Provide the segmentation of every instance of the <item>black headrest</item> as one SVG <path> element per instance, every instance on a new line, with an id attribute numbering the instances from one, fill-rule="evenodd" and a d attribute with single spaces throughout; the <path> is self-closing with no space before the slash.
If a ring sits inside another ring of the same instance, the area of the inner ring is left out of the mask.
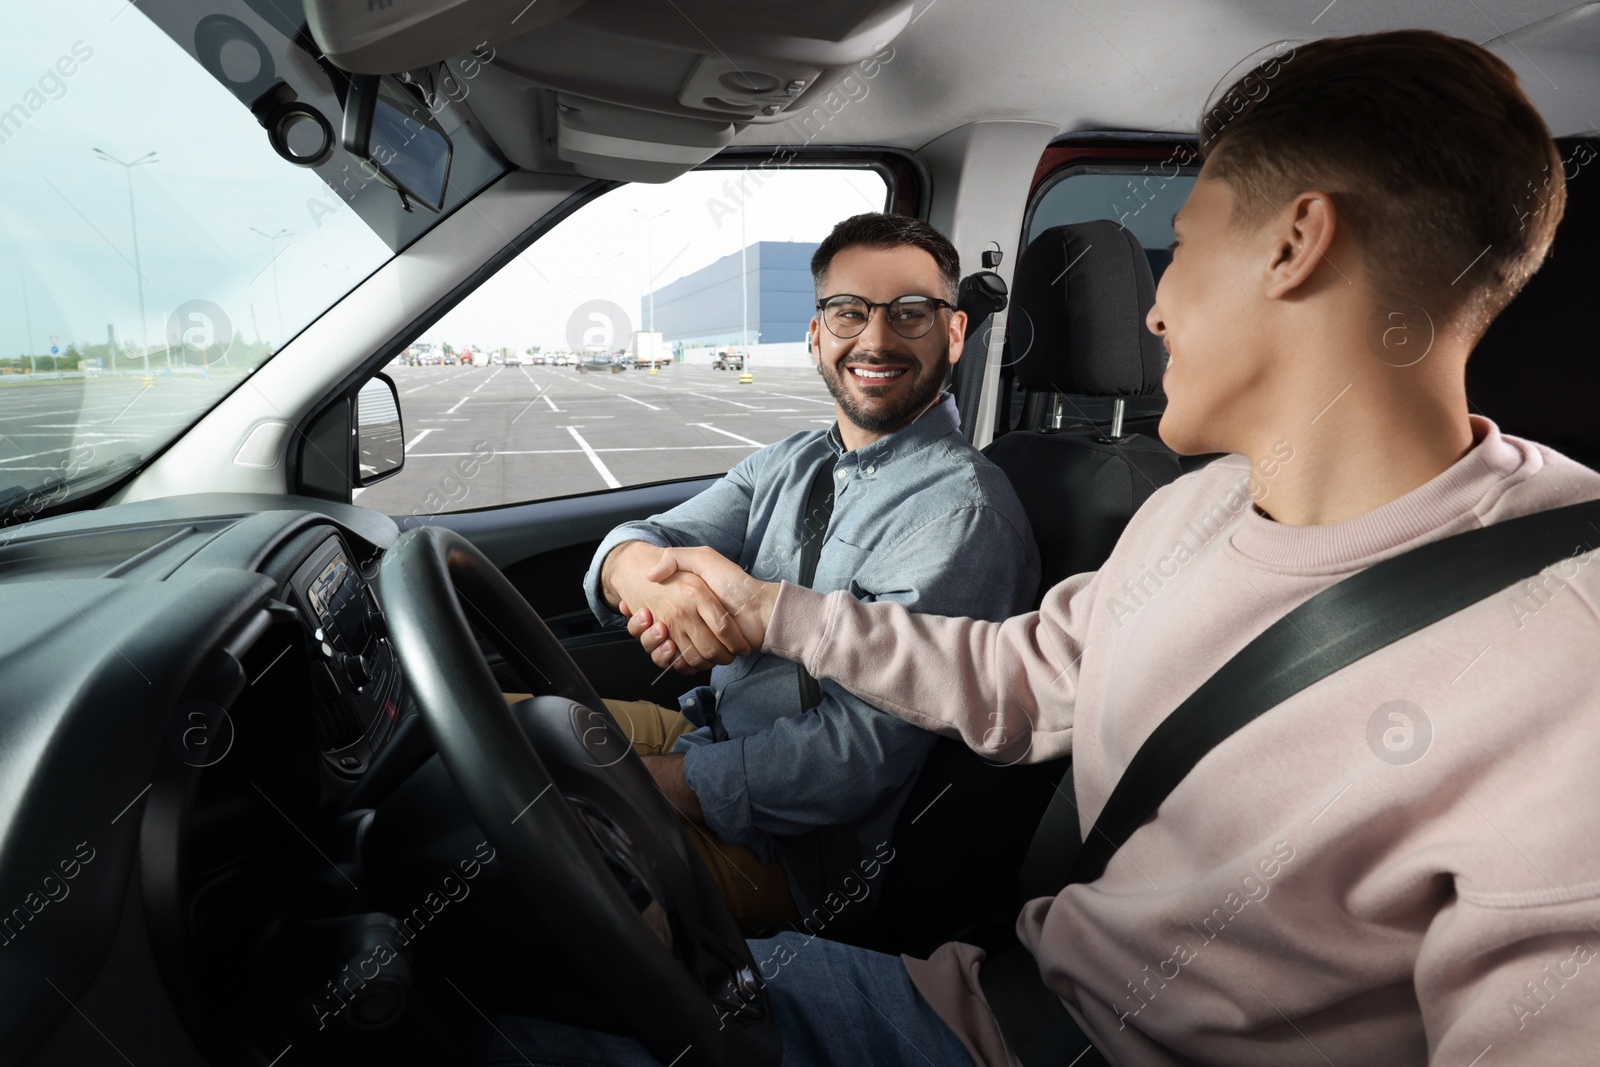
<path id="1" fill-rule="evenodd" d="M 1005 309 L 1008 298 L 1008 289 L 1004 280 L 996 272 L 985 270 L 968 276 L 960 281 L 958 291 L 957 309 L 968 314 L 968 334 L 975 333 L 974 328 L 984 319 Z"/>
<path id="2" fill-rule="evenodd" d="M 1492 324 L 1466 363 L 1466 390 L 1470 409 L 1491 418 L 1503 432 L 1539 441 L 1592 468 L 1600 469 L 1600 421 L 1595 418 L 1595 398 L 1600 395 L 1600 363 L 1594 359 L 1593 324 L 1580 312 L 1594 296 L 1595 248 L 1600 239 L 1600 169 L 1591 162 L 1600 152 L 1600 140 L 1562 139 L 1556 141 L 1565 166 L 1567 202 L 1549 258 Z"/>
<path id="3" fill-rule="evenodd" d="M 1008 333 L 1015 373 L 1024 387 L 1078 395 L 1107 396 L 1144 396 L 1159 391 L 1166 358 L 1158 338 L 1146 328 L 1145 318 L 1154 301 L 1155 286 L 1147 257 L 1136 236 L 1113 221 L 1101 220 L 1053 227 L 1044 231 L 1024 249 L 1015 273 Z"/>

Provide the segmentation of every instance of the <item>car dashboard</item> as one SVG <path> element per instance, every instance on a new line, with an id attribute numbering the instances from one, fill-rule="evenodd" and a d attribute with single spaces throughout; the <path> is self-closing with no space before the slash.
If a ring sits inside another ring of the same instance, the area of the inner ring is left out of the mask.
<path id="1" fill-rule="evenodd" d="M 340 911 L 355 881 L 334 857 L 350 853 L 327 836 L 358 832 L 340 819 L 377 787 L 368 771 L 412 711 L 373 583 L 382 554 L 399 533 L 392 519 L 364 509 L 303 498 L 196 495 L 73 514 L 0 533 L 0 897 L 0 1049 L 3 1062 L 72 1062 L 58 1029 L 73 1012 L 138 1010 L 129 1004 L 91 1006 L 99 989 L 164 988 L 171 1008 L 149 1014 L 153 1030 L 163 1014 L 200 1048 L 224 1018 L 216 986 L 221 975 L 272 972 L 264 927 L 311 923 Z"/>

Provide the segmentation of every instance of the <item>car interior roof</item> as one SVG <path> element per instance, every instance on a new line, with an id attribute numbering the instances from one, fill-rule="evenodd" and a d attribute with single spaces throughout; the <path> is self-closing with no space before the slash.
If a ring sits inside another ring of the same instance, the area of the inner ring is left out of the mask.
<path id="1" fill-rule="evenodd" d="M 432 22 L 396 14 L 389 45 L 362 63 L 342 53 L 315 16 L 316 9 L 337 11 L 337 0 L 311 0 L 311 33 L 335 61 L 373 74 L 447 59 L 458 80 L 471 83 L 468 105 L 508 160 L 525 170 L 643 181 L 665 181 L 728 145 L 876 145 L 915 149 L 971 122 L 1041 121 L 1063 132 L 1117 130 L 1193 135 L 1202 105 L 1250 58 L 1287 42 L 1408 27 L 1430 28 L 1482 43 L 1513 66 L 1555 136 L 1582 134 L 1594 129 L 1585 108 L 1600 92 L 1600 70 L 1589 59 L 1600 44 L 1600 4 L 1553 0 L 1476 0 L 1468 5 L 1427 0 L 1334 0 L 1325 6 L 1222 0 L 1177 5 L 1158 0 L 1073 0 L 1064 4 L 982 4 L 945 0 L 847 0 L 801 5 L 773 0 L 552 0 L 527 12 L 511 35 L 496 3 L 419 5 L 435 11 Z M 446 7 L 465 24 L 453 36 L 434 31 Z M 267 21 L 280 22 L 273 0 L 246 0 Z M 474 60 L 462 43 L 470 29 L 487 37 Z M 783 95 L 796 76 L 805 89 Z M 738 93 L 741 78 L 752 81 L 751 93 Z M 763 115 L 763 101 L 784 101 Z"/>
<path id="2" fill-rule="evenodd" d="M 1583 109 L 1600 94 L 1600 69 L 1591 60 L 1600 44 L 1600 3 L 1571 4 L 1570 0 L 1476 0 L 1471 4 L 1383 0 L 1339 0 L 1313 22 L 1317 5 L 1221 0 L 1176 4 L 1155 0 L 1085 0 L 1045 4 L 978 4 L 938 0 L 935 6 L 919 6 L 920 15 L 893 44 L 908 61 L 887 63 L 870 88 L 883 97 L 868 107 L 846 107 L 828 124 L 826 140 L 843 144 L 882 144 L 915 148 L 967 122 L 1009 119 L 1054 122 L 1063 130 L 1138 130 L 1193 135 L 1202 106 L 1230 71 L 1243 71 L 1242 59 L 1278 43 L 1420 26 L 1481 42 L 1514 67 L 1556 136 L 1591 130 Z M 768 132 L 756 126 L 741 131 L 735 142 L 760 143 Z"/>

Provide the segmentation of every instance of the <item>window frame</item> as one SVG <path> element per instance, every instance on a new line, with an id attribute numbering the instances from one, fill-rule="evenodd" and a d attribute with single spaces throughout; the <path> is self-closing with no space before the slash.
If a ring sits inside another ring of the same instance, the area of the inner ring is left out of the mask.
<path id="1" fill-rule="evenodd" d="M 1019 261 L 1026 247 L 1040 203 L 1054 187 L 1081 174 L 1122 174 L 1137 175 L 1184 152 L 1191 161 L 1179 165 L 1179 175 L 1196 175 L 1201 167 L 1196 139 L 1162 133 L 1111 133 L 1097 132 L 1068 135 L 1053 140 L 1040 156 L 1030 186 L 1017 243 Z M 1009 365 L 1002 368 L 991 400 L 995 440 L 1028 422 L 1026 396 L 1022 398 L 1023 408 L 1012 412 L 1016 389 Z M 1011 426 L 1014 415 L 1023 421 Z M 1007 316 L 1008 344 L 1011 318 Z"/>
<path id="2" fill-rule="evenodd" d="M 599 178 L 575 192 L 488 258 L 451 290 L 410 321 L 329 390 L 326 400 L 311 409 L 292 432 L 293 445 L 289 458 L 290 494 L 308 494 L 300 475 L 305 450 L 310 446 L 309 431 L 338 404 L 351 405 L 360 388 L 385 368 L 427 330 L 554 227 L 591 202 L 628 183 Z M 931 199 L 931 180 L 926 164 L 911 151 L 892 147 L 800 146 L 731 146 L 691 171 L 742 170 L 784 153 L 783 169 L 862 169 L 877 172 L 885 182 L 888 208 L 926 220 Z M 442 513 L 456 515 L 565 500 L 704 479 L 707 475 L 699 474 L 585 492 L 502 502 Z M 343 502 L 357 506 L 347 493 Z"/>
<path id="3" fill-rule="evenodd" d="M 1179 165 L 1179 175 L 1197 175 L 1200 168 L 1197 145 L 1194 140 L 1161 135 L 1158 137 L 1078 137 L 1053 141 L 1043 153 L 1031 183 L 1017 248 L 1025 250 L 1040 201 L 1058 184 L 1080 174 L 1139 174 L 1153 163 L 1159 165 L 1183 150 L 1193 154 L 1193 162 Z"/>

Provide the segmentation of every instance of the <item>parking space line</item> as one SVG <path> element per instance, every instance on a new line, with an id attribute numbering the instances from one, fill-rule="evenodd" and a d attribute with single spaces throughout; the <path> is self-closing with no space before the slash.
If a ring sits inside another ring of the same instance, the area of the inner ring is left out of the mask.
<path id="1" fill-rule="evenodd" d="M 430 427 L 422 430 L 408 443 L 404 447 L 404 452 L 408 454 L 414 446 L 430 434 L 436 431 L 437 428 Z"/>
<path id="2" fill-rule="evenodd" d="M 833 402 L 829 400 L 822 400 L 789 394 L 769 393 L 765 395 L 776 397 L 795 400 L 826 405 L 831 405 Z"/>
<path id="3" fill-rule="evenodd" d="M 562 411 L 555 404 L 548 394 L 542 394 L 540 397 L 549 407 L 552 411 L 557 412 Z"/>
<path id="4" fill-rule="evenodd" d="M 471 398 L 465 395 L 453 406 L 444 413 L 447 415 L 453 415 Z"/>
<path id="5" fill-rule="evenodd" d="M 405 390 L 405 394 L 409 395 L 437 383 L 435 382 L 427 382 L 413 388 Z"/>
<path id="6" fill-rule="evenodd" d="M 706 451 L 759 447 L 751 444 L 737 445 L 714 445 L 675 446 L 626 446 L 591 449 L 597 454 L 651 452 Z M 576 455 L 582 453 L 584 449 L 540 449 L 522 450 L 496 449 L 495 456 L 506 456 L 570 454 Z M 465 451 L 452 451 L 436 453 L 412 453 L 408 458 L 451 458 L 475 455 L 476 453 Z"/>
<path id="7" fill-rule="evenodd" d="M 635 403 L 654 411 L 663 410 L 659 407 L 645 402 L 624 394 L 616 394 L 621 398 Z"/>
<path id="8" fill-rule="evenodd" d="M 708 423 L 690 423 L 689 425 L 696 426 L 758 448 L 765 447 L 762 443 L 718 428 Z"/>
<path id="9" fill-rule="evenodd" d="M 472 390 L 474 393 L 480 390 L 495 379 L 501 371 L 497 370 Z"/>
<path id="10" fill-rule="evenodd" d="M 689 392 L 688 395 L 699 397 L 705 399 L 726 403 L 748 409 L 752 409 L 756 406 L 696 392 Z"/>
<path id="11" fill-rule="evenodd" d="M 17 456 L 5 457 L 1 462 L 10 463 L 52 454 L 71 451 L 74 446 L 63 446 L 63 447 L 47 449 L 40 451 Z"/>
<path id="12" fill-rule="evenodd" d="M 577 443 L 605 482 L 608 488 L 620 488 L 621 484 L 614 476 L 587 441 L 578 433 L 576 428 L 572 426 L 567 426 L 568 432 Z"/>

